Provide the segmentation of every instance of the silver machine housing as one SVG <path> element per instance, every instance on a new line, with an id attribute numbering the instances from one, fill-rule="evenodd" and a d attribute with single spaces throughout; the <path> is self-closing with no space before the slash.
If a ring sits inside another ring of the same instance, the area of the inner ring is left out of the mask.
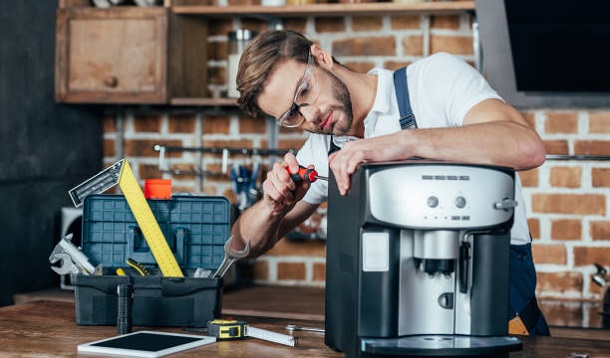
<path id="1" fill-rule="evenodd" d="M 508 312 L 510 229 L 513 222 L 515 202 L 515 173 L 511 168 L 417 160 L 401 162 L 364 164 L 352 175 L 350 192 L 344 196 L 339 195 L 334 179 L 329 180 L 329 193 L 326 292 L 326 325 L 325 344 L 351 357 L 417 355 L 449 356 L 487 354 L 520 349 L 520 342 L 507 335 Z"/>

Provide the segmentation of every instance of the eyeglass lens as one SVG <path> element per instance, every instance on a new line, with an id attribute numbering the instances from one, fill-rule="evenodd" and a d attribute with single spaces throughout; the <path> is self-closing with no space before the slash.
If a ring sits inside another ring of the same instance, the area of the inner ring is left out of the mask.
<path id="1" fill-rule="evenodd" d="M 309 105 L 317 100 L 317 78 L 314 72 L 314 68 L 315 62 L 312 55 L 310 53 L 305 71 L 305 72 L 296 90 L 291 107 L 288 111 L 278 118 L 278 124 L 283 126 L 292 127 L 298 126 L 304 119 L 300 112 L 301 107 Z"/>

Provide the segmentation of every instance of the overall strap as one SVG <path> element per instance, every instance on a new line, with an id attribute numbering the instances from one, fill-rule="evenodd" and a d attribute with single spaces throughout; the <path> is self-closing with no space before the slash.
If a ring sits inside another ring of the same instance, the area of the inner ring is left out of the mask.
<path id="1" fill-rule="evenodd" d="M 415 117 L 412 110 L 407 83 L 407 77 L 406 66 L 393 72 L 395 90 L 400 113 L 400 118 L 399 120 L 401 129 L 412 129 L 417 128 Z"/>

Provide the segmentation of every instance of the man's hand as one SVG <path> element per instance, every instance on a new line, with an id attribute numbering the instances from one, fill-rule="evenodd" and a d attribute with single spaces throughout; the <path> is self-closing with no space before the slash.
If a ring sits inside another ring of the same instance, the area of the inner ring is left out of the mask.
<path id="1" fill-rule="evenodd" d="M 310 187 L 310 183 L 306 181 L 295 183 L 290 176 L 290 173 L 297 173 L 299 169 L 299 165 L 293 153 L 287 153 L 284 157 L 284 162 L 279 162 L 274 164 L 272 170 L 268 172 L 267 176 L 262 186 L 264 194 L 263 198 L 264 202 L 271 210 L 274 214 L 284 214 L 291 210 L 298 201 L 302 199 L 305 194 Z"/>

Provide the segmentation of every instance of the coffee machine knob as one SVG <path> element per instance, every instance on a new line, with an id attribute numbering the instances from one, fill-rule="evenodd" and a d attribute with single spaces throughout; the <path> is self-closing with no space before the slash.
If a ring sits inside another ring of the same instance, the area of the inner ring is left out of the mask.
<path id="1" fill-rule="evenodd" d="M 438 206 L 439 202 L 438 198 L 435 196 L 429 196 L 427 199 L 427 204 L 430 208 L 434 208 Z"/>
<path id="2" fill-rule="evenodd" d="M 466 205 L 466 200 L 463 196 L 459 196 L 455 199 L 455 203 L 456 207 L 461 209 L 465 207 Z"/>

